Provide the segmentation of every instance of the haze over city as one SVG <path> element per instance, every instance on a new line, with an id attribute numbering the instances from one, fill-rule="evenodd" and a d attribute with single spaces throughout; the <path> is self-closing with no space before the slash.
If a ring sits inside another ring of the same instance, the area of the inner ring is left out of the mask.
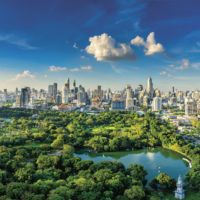
<path id="1" fill-rule="evenodd" d="M 21 88 L 27 86 L 47 90 L 49 85 L 53 82 L 57 82 L 59 91 L 68 77 L 72 80 L 76 79 L 77 85 L 82 84 L 86 88 L 96 88 L 97 85 L 101 85 L 103 89 L 121 90 L 128 84 L 135 88 L 140 84 L 146 85 L 146 81 L 149 76 L 153 79 L 155 87 L 165 92 L 170 90 L 173 85 L 179 90 L 195 90 L 200 83 L 199 75 L 200 63 L 200 29 L 198 25 L 200 20 L 198 1 L 160 1 L 156 0 L 150 1 L 126 1 L 122 0 L 112 1 L 92 1 L 88 0 L 64 1 L 22 1 L 24 0 L 12 1 L 1 1 L 0 6 L 1 17 L 0 42 L 0 89 L 2 90 L 6 87 L 8 91 L 14 91 L 16 87 Z"/>

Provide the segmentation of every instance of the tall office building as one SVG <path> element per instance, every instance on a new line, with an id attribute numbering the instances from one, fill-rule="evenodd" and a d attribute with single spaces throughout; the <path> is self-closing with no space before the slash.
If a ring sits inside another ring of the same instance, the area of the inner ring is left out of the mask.
<path id="1" fill-rule="evenodd" d="M 154 99 L 153 97 L 152 110 L 153 111 L 163 110 L 162 109 L 162 99 L 159 97 L 155 97 Z"/>
<path id="2" fill-rule="evenodd" d="M 18 88 L 16 88 L 15 95 L 18 96 Z"/>
<path id="3" fill-rule="evenodd" d="M 99 84 L 97 87 L 97 95 L 100 100 L 101 98 L 101 86 Z"/>
<path id="4" fill-rule="evenodd" d="M 30 101 L 30 87 L 24 87 L 26 88 L 22 88 L 21 91 L 21 106 L 23 107 L 27 105 L 28 105 L 28 104 Z"/>
<path id="5" fill-rule="evenodd" d="M 73 90 L 75 91 L 76 86 L 76 82 L 74 78 L 73 83 Z"/>
<path id="6" fill-rule="evenodd" d="M 53 85 L 49 85 L 48 88 L 48 96 L 53 96 Z"/>
<path id="7" fill-rule="evenodd" d="M 57 83 L 54 83 L 53 86 L 53 98 L 56 103 L 57 88 Z"/>
<path id="8" fill-rule="evenodd" d="M 63 104 L 67 104 L 68 103 L 69 93 L 69 89 L 68 91 L 67 87 L 63 87 L 62 90 L 62 102 Z"/>
<path id="9" fill-rule="evenodd" d="M 153 85 L 151 77 L 149 77 L 147 81 L 147 94 L 148 94 L 150 99 L 154 98 L 153 97 Z"/>
<path id="10" fill-rule="evenodd" d="M 172 87 L 172 93 L 174 93 L 174 87 Z"/>
<path id="11" fill-rule="evenodd" d="M 65 86 L 69 91 L 70 89 L 70 81 L 68 77 L 65 84 Z"/>

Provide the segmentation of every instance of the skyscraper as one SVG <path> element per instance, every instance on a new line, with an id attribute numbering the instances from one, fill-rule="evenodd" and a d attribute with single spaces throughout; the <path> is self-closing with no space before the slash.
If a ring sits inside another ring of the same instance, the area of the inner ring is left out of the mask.
<path id="1" fill-rule="evenodd" d="M 54 83 L 53 86 L 53 98 L 56 103 L 57 88 L 57 83 Z"/>
<path id="2" fill-rule="evenodd" d="M 147 81 L 147 94 L 148 94 L 150 99 L 154 98 L 153 97 L 153 85 L 151 77 L 149 77 Z"/>
<path id="3" fill-rule="evenodd" d="M 97 87 L 98 92 L 97 90 L 98 95 L 97 93 L 97 95 L 100 100 L 101 98 L 101 86 L 99 84 Z"/>
<path id="4" fill-rule="evenodd" d="M 76 82 L 74 78 L 73 83 L 73 90 L 75 91 L 76 86 Z"/>
<path id="5" fill-rule="evenodd" d="M 15 95 L 18 96 L 18 88 L 16 88 Z"/>
<path id="6" fill-rule="evenodd" d="M 68 77 L 65 84 L 65 86 L 69 91 L 70 89 L 70 81 Z"/>
<path id="7" fill-rule="evenodd" d="M 69 93 L 69 89 L 68 91 L 67 87 L 63 87 L 62 90 L 62 102 L 63 104 L 67 104 L 68 103 Z"/>
<path id="8" fill-rule="evenodd" d="M 21 106 L 23 107 L 27 105 L 28 105 L 28 104 L 30 101 L 30 88 L 28 87 L 24 87 L 26 88 L 22 88 L 21 91 Z"/>
<path id="9" fill-rule="evenodd" d="M 48 96 L 53 96 L 53 85 L 49 85 L 48 88 Z"/>
<path id="10" fill-rule="evenodd" d="M 172 87 L 172 93 L 174 93 L 174 87 Z"/>

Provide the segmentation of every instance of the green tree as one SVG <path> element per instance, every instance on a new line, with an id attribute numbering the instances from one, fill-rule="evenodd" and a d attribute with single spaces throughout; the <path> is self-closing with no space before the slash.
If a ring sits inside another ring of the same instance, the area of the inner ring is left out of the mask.
<path id="1" fill-rule="evenodd" d="M 133 186 L 129 189 L 126 189 L 124 193 L 124 195 L 128 197 L 130 199 L 137 200 L 141 200 L 145 195 L 145 194 L 140 186 Z"/>

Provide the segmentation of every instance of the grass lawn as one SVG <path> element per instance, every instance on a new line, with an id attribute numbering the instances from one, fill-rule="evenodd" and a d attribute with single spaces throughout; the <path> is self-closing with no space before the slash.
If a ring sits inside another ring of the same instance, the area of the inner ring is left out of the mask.
<path id="1" fill-rule="evenodd" d="M 43 144 L 47 144 L 49 146 L 52 144 L 50 143 L 27 143 L 21 146 L 27 146 L 38 147 Z"/>
<path id="2" fill-rule="evenodd" d="M 38 128 L 32 128 L 31 130 L 34 132 L 38 132 Z"/>
<path id="3" fill-rule="evenodd" d="M 118 129 L 117 127 L 111 126 L 104 126 L 106 127 L 101 127 L 93 128 L 92 132 L 94 133 L 97 132 L 101 132 L 106 129 L 113 130 Z M 132 127 L 125 127 L 123 128 L 119 128 L 120 129 L 124 131 L 125 131 L 131 128 Z"/>
<path id="4" fill-rule="evenodd" d="M 199 200 L 199 197 L 197 196 L 198 190 L 195 190 L 191 188 L 188 186 L 186 186 L 186 189 L 185 196 L 184 200 Z M 177 199 L 173 197 L 175 196 L 174 192 L 172 192 L 167 194 L 166 193 L 165 198 L 168 198 L 170 200 L 177 200 Z"/>

